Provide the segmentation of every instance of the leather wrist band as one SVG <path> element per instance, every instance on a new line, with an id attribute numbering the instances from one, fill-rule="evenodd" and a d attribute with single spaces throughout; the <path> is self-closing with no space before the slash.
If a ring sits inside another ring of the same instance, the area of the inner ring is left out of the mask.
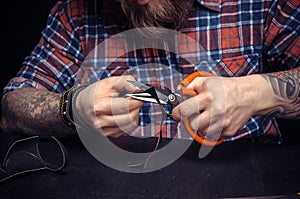
<path id="1" fill-rule="evenodd" d="M 72 114 L 70 114 L 70 117 L 73 122 L 76 126 L 77 128 L 86 129 L 88 125 L 87 124 L 84 119 L 83 120 L 77 112 L 76 107 L 76 101 L 78 96 L 80 92 L 88 86 L 89 85 L 81 85 L 72 91 L 72 95 L 71 97 L 72 99 L 70 105 L 70 109 L 72 112 Z"/>
<path id="2" fill-rule="evenodd" d="M 62 120 L 68 127 L 75 128 L 75 124 L 73 114 L 74 114 L 73 107 L 72 105 L 74 100 L 73 98 L 75 93 L 77 93 L 78 96 L 78 93 L 82 90 L 88 86 L 86 85 L 74 85 L 74 86 L 64 92 L 61 97 L 60 104 L 60 115 Z"/>

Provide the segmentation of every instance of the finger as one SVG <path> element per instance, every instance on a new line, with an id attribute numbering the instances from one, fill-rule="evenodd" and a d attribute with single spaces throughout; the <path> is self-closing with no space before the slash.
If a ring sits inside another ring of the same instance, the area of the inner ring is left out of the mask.
<path id="1" fill-rule="evenodd" d="M 222 133 L 224 129 L 224 125 L 218 122 L 213 122 L 215 123 L 210 123 L 207 127 L 197 133 L 203 137 L 208 140 L 215 141 L 220 139 L 224 137 L 222 134 Z"/>
<path id="2" fill-rule="evenodd" d="M 107 98 L 101 99 L 101 101 L 99 103 L 95 104 L 95 111 L 96 115 L 106 115 L 104 114 L 110 115 L 127 114 L 131 111 L 140 107 L 143 105 L 143 102 L 139 100 L 137 100 L 130 98 L 126 98 L 119 97 L 115 98 Z"/>
<path id="3" fill-rule="evenodd" d="M 138 109 L 142 106 L 144 102 L 142 101 L 131 98 L 112 98 L 111 101 L 111 114 L 115 115 L 118 114 L 128 114 L 134 110 Z"/>
<path id="4" fill-rule="evenodd" d="M 221 134 L 224 128 L 224 123 L 217 119 L 213 119 L 207 112 L 203 112 L 203 113 L 196 115 L 195 115 L 190 118 L 189 117 L 189 122 L 192 129 L 200 136 L 209 140 L 218 140 L 221 136 Z"/>
<path id="5" fill-rule="evenodd" d="M 138 124 L 136 123 L 130 123 L 129 124 L 119 127 L 121 131 L 122 130 L 123 133 L 129 133 L 136 129 L 138 126 Z"/>
<path id="6" fill-rule="evenodd" d="M 189 89 L 197 92 L 198 93 L 199 93 L 204 90 L 205 85 L 204 80 L 205 79 L 207 78 L 205 77 L 199 77 L 195 78 L 192 82 L 189 82 L 191 83 L 187 85 L 186 89 Z"/>
<path id="7" fill-rule="evenodd" d="M 203 129 L 209 128 L 208 127 L 210 123 L 210 118 L 208 114 L 206 113 L 208 112 L 204 112 L 200 114 L 200 113 L 195 114 L 189 117 L 188 120 L 191 127 L 194 131 L 195 132 L 201 131 L 202 133 Z"/>
<path id="8" fill-rule="evenodd" d="M 118 91 L 119 92 L 124 91 L 133 92 L 138 89 L 137 87 L 132 84 L 128 82 L 128 80 L 135 81 L 135 78 L 134 77 L 130 75 L 125 75 L 127 76 L 121 76 L 115 79 L 111 79 L 114 80 L 115 80 L 114 86 L 114 90 Z"/>
<path id="9" fill-rule="evenodd" d="M 222 132 L 222 137 L 225 138 L 231 137 L 235 135 L 243 126 L 243 124 L 241 125 L 242 124 L 232 126 L 232 125 L 225 124 Z"/>
<path id="10" fill-rule="evenodd" d="M 135 109 L 131 111 L 131 112 L 123 114 L 113 115 L 100 115 L 102 116 L 98 118 L 97 128 L 118 127 L 123 126 L 133 123 L 133 125 L 137 125 L 138 123 L 139 113 L 139 109 Z"/>
<path id="11" fill-rule="evenodd" d="M 93 84 L 95 88 L 94 92 L 96 92 L 96 90 L 99 94 L 99 96 L 103 96 L 118 97 L 121 91 L 122 92 L 133 92 L 139 89 L 127 81 L 130 80 L 134 81 L 135 80 L 133 76 L 128 75 L 126 76 L 115 76 L 108 78 L 104 79 Z"/>
<path id="12" fill-rule="evenodd" d="M 127 133 L 133 130 L 139 126 L 132 123 L 129 124 L 119 127 L 108 127 L 100 130 L 101 133 L 105 136 L 110 137 L 117 138 L 124 134 L 125 133 Z"/>
<path id="13" fill-rule="evenodd" d="M 120 128 L 116 127 L 112 127 L 108 128 L 100 129 L 98 130 L 103 136 L 117 138 L 123 135 L 124 133 Z"/>
<path id="14" fill-rule="evenodd" d="M 194 114 L 197 114 L 203 112 L 209 104 L 207 103 L 207 99 L 203 98 L 205 97 L 205 95 L 201 93 L 196 96 L 190 98 L 186 100 L 185 100 L 173 109 L 172 114 L 173 118 L 178 121 L 182 121 L 182 120 L 191 116 Z"/>

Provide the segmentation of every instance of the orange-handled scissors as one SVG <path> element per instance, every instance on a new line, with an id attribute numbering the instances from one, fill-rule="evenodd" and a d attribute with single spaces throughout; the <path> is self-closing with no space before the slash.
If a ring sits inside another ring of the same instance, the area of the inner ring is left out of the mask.
<path id="1" fill-rule="evenodd" d="M 128 81 L 143 91 L 131 93 L 126 94 L 125 96 L 148 102 L 157 103 L 161 105 L 170 104 L 176 106 L 184 100 L 184 96 L 194 96 L 198 94 L 196 91 L 185 88 L 197 77 L 215 76 L 213 74 L 208 72 L 202 71 L 198 71 L 189 75 L 184 79 L 180 83 L 181 88 L 175 94 L 169 90 L 156 87 L 136 81 Z M 191 128 L 188 118 L 183 119 L 183 123 L 188 133 L 192 136 L 194 140 L 203 145 L 213 146 L 221 144 L 225 139 L 213 140 L 209 140 L 206 138 L 200 136 L 195 132 Z M 167 112 L 167 116 L 171 117 L 172 115 Z"/>

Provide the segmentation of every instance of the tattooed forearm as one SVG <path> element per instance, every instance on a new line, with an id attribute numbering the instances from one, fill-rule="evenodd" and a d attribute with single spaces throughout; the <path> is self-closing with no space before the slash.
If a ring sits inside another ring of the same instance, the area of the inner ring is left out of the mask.
<path id="1" fill-rule="evenodd" d="M 300 73 L 299 69 L 293 69 L 295 70 L 284 71 L 282 72 L 272 73 L 264 75 L 265 79 L 267 79 L 270 83 L 272 87 L 273 91 L 275 95 L 274 99 L 276 104 L 280 104 L 281 105 L 277 107 L 269 114 L 275 114 L 276 112 L 276 116 L 278 116 L 286 118 L 300 118 Z"/>
<path id="2" fill-rule="evenodd" d="M 63 136 L 70 135 L 74 131 L 65 125 L 61 120 L 59 113 L 59 108 L 60 94 L 53 93 L 48 91 L 44 91 L 32 88 L 22 88 L 11 92 L 3 98 L 2 105 L 2 119 L 1 124 L 4 131 L 13 131 L 25 134 L 29 134 L 38 135 L 45 137 L 49 137 L 53 135 L 61 137 Z"/>

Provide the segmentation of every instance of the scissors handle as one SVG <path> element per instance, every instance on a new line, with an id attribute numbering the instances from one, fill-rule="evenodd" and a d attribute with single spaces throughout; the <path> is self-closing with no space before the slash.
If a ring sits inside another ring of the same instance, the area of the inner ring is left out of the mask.
<path id="1" fill-rule="evenodd" d="M 189 75 L 180 83 L 181 85 L 182 94 L 185 95 L 194 96 L 198 94 L 196 91 L 188 89 L 186 89 L 186 85 L 187 86 L 197 77 L 201 77 L 214 76 L 214 74 L 212 73 L 207 72 L 203 71 L 197 71 Z M 193 130 L 190 125 L 188 118 L 187 118 L 183 120 L 183 123 L 185 127 L 188 132 L 192 137 L 194 140 L 201 144 L 209 146 L 213 146 L 221 144 L 224 140 L 225 139 L 220 139 L 216 141 L 213 141 L 207 140 L 204 138 L 200 136 L 195 132 Z"/>
<path id="2" fill-rule="evenodd" d="M 185 88 L 197 77 L 201 77 L 214 76 L 214 74 L 204 71 L 198 71 L 194 72 L 189 75 L 184 79 L 182 80 L 180 84 L 181 86 L 181 90 L 183 95 L 193 96 L 197 96 L 195 95 L 199 94 L 195 91 L 190 89 Z"/>
<path id="3" fill-rule="evenodd" d="M 224 140 L 225 139 L 220 139 L 215 141 L 211 141 L 204 138 L 200 136 L 195 132 L 193 131 L 191 127 L 188 119 L 186 117 L 183 121 L 183 123 L 186 129 L 192 138 L 199 143 L 203 145 L 209 146 L 213 146 L 221 144 Z"/>
<path id="4" fill-rule="evenodd" d="M 183 80 L 181 81 L 181 85 L 185 87 L 189 84 L 197 77 L 204 77 L 211 76 L 215 76 L 214 74 L 209 72 L 203 71 L 197 71 L 195 72 L 194 72 L 189 75 Z"/>

